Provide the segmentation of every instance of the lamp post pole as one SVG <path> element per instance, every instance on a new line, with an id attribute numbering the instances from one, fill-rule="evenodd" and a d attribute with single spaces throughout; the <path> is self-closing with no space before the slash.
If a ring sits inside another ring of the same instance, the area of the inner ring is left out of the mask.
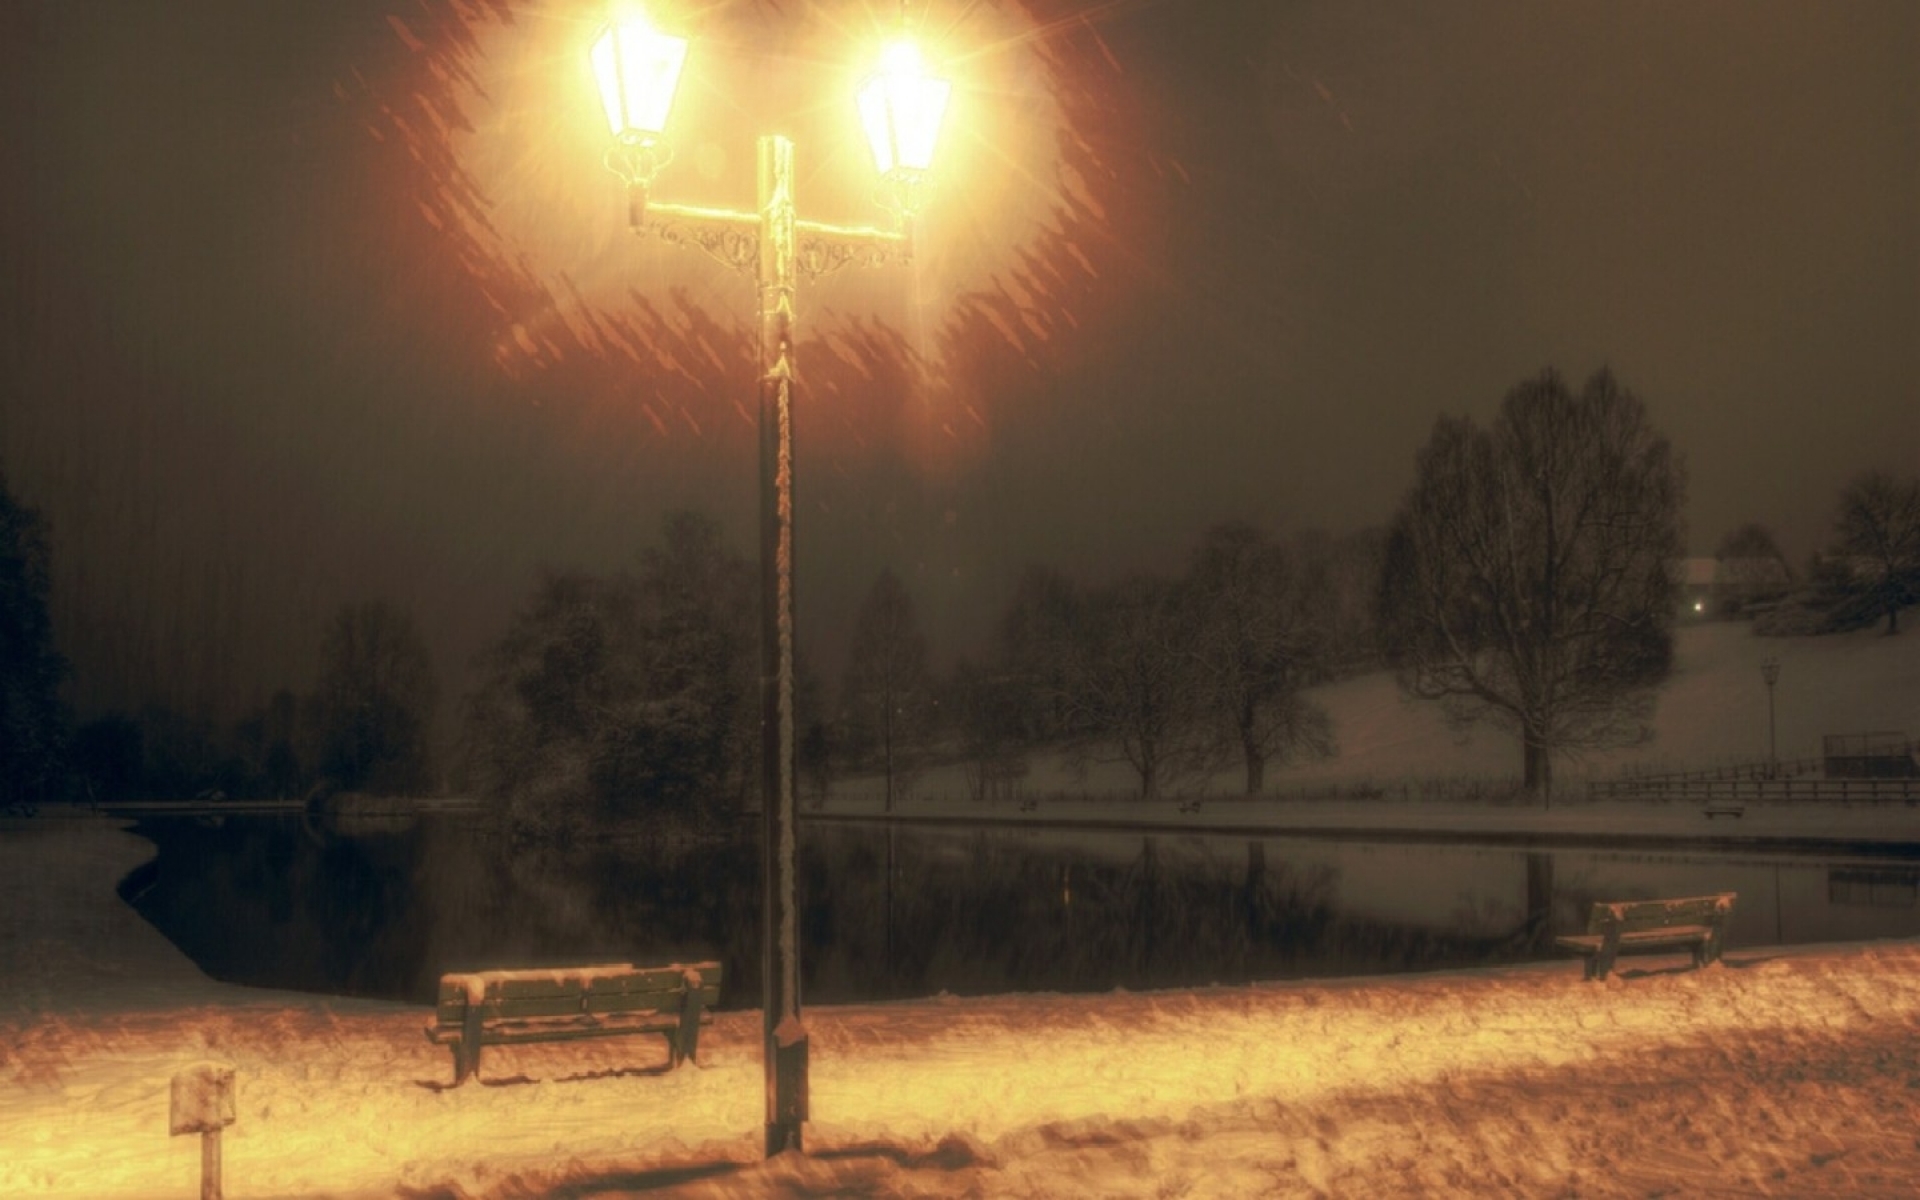
<path id="1" fill-rule="evenodd" d="M 762 726 L 764 1065 L 766 1077 L 766 1155 L 801 1149 L 801 1124 L 806 1119 L 807 1043 L 800 1012 L 797 931 L 793 559 L 794 547 L 792 389 L 793 308 L 795 273 L 792 143 L 784 137 L 764 136 L 758 140 L 759 239 L 758 245 L 762 637 L 761 641 Z"/>
<path id="2" fill-rule="evenodd" d="M 799 275 L 819 276 L 849 265 L 882 265 L 911 258 L 910 223 L 919 181 L 928 166 L 950 85 L 923 75 L 918 53 L 907 43 L 894 43 L 860 94 L 860 105 L 883 181 L 882 202 L 894 215 L 894 229 L 837 226 L 801 220 L 795 214 L 793 144 L 785 136 L 762 136 L 757 143 L 758 209 L 751 213 L 651 202 L 651 182 L 672 154 L 662 131 L 686 49 L 686 40 L 660 34 L 640 19 L 608 26 L 591 52 L 615 141 L 606 163 L 628 183 L 630 224 L 667 242 L 699 248 L 725 264 L 753 274 L 757 288 L 760 473 L 763 944 L 762 951 L 766 1155 L 802 1150 L 802 1127 L 808 1116 L 808 1038 L 801 1014 L 797 904 L 794 560 L 794 296 Z"/>

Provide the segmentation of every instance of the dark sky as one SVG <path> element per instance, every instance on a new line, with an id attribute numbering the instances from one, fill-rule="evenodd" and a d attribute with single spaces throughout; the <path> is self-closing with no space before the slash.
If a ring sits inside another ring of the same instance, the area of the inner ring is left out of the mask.
<path id="1" fill-rule="evenodd" d="M 1742 520 L 1771 524 L 1797 559 L 1823 538 L 1834 493 L 1862 468 L 1920 471 L 1920 9 L 1915 3 L 1388 2 L 917 0 L 905 9 L 958 86 L 918 264 L 825 278 L 801 292 L 800 613 L 802 642 L 831 667 L 861 595 L 884 565 L 908 580 L 945 658 L 985 631 L 1024 564 L 1043 561 L 1088 578 L 1177 560 L 1207 524 L 1229 517 L 1342 532 L 1387 519 L 1437 414 L 1490 414 L 1507 388 L 1549 364 L 1577 380 L 1609 364 L 1688 459 L 1690 543 L 1703 554 Z M 0 456 L 12 488 L 53 522 L 58 623 L 83 711 L 154 700 L 230 714 L 280 685 L 309 686 L 322 622 L 343 601 L 382 597 L 410 607 L 429 633 L 450 696 L 546 565 L 606 570 L 628 560 L 674 506 L 710 510 L 751 555 L 755 488 L 750 280 L 627 232 L 584 57 L 604 5 L 388 0 L 283 5 L 247 0 L 9 0 L 1 9 Z M 697 38 L 672 123 L 677 155 L 657 194 L 694 203 L 749 206 L 754 134 L 788 132 L 797 142 L 803 217 L 871 222 L 850 87 L 896 3 L 712 0 L 676 12 Z"/>

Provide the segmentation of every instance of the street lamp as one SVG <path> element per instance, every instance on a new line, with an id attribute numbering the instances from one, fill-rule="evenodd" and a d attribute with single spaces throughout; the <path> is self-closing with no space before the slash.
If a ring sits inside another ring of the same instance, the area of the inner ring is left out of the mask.
<path id="1" fill-rule="evenodd" d="M 1774 691 L 1780 672 L 1780 662 L 1775 658 L 1770 656 L 1762 660 L 1761 667 L 1763 679 L 1767 688 L 1769 717 L 1769 755 L 1767 777 L 1772 780 L 1777 774 L 1777 758 L 1776 753 Z"/>
<path id="2" fill-rule="evenodd" d="M 796 897 L 793 559 L 794 535 L 792 419 L 794 292 L 798 276 L 819 276 L 844 266 L 904 262 L 911 257 L 911 222 L 947 104 L 951 85 L 928 76 L 917 49 L 903 40 L 887 46 L 878 68 L 861 87 L 857 101 L 882 181 L 880 202 L 892 215 L 892 228 L 845 227 L 800 220 L 794 215 L 792 142 L 781 135 L 758 138 L 758 209 L 751 213 L 652 202 L 651 189 L 658 172 L 672 158 L 664 127 L 689 44 L 630 14 L 604 28 L 590 52 L 614 142 L 605 161 L 628 184 L 630 225 L 670 243 L 698 247 L 729 266 L 753 273 L 758 287 L 762 625 L 761 644 L 762 729 L 764 1062 L 766 1087 L 766 1155 L 801 1149 L 801 1127 L 807 1117 L 807 1034 L 800 1015 Z"/>

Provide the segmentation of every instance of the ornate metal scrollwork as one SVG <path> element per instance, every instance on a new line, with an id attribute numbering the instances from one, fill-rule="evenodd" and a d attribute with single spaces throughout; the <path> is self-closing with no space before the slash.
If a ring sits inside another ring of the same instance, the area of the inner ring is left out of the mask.
<path id="1" fill-rule="evenodd" d="M 756 228 L 731 222 L 721 223 L 650 213 L 645 228 L 667 244 L 700 249 L 722 264 L 752 275 L 757 271 L 759 239 Z"/>
<path id="2" fill-rule="evenodd" d="M 603 159 L 605 166 L 630 186 L 645 190 L 650 188 L 660 169 L 672 160 L 673 154 L 671 145 L 663 139 L 627 134 L 607 148 Z"/>
<path id="3" fill-rule="evenodd" d="M 910 253 L 904 238 L 896 236 L 867 236 L 853 237 L 803 231 L 796 246 L 796 265 L 800 274 L 808 279 L 818 278 L 849 266 L 877 267 L 908 260 Z"/>
<path id="4" fill-rule="evenodd" d="M 760 215 L 674 204 L 646 204 L 643 199 L 635 229 L 652 234 L 668 244 L 699 249 L 723 264 L 752 275 L 759 275 L 762 229 Z M 775 247 L 777 261 L 792 261 L 794 273 L 812 280 L 849 266 L 883 266 L 911 259 L 911 239 L 907 232 L 792 221 L 793 239 L 791 245 Z"/>

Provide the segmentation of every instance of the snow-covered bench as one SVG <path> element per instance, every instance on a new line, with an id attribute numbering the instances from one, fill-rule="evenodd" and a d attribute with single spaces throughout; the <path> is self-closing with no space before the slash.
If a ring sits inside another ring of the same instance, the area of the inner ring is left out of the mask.
<path id="1" fill-rule="evenodd" d="M 718 1001 L 722 970 L 718 962 L 645 968 L 624 964 L 446 974 L 441 979 L 436 1013 L 424 1030 L 429 1041 L 451 1047 L 456 1086 L 478 1070 L 482 1045 L 551 1041 L 630 1034 L 661 1033 L 667 1038 L 670 1068 L 695 1057 L 700 1025 L 712 1023 L 710 1010 Z"/>
<path id="2" fill-rule="evenodd" d="M 1690 950 L 1696 967 L 1718 960 L 1737 894 L 1732 892 L 1706 896 L 1666 900 L 1594 903 L 1585 934 L 1556 937 L 1555 946 L 1585 956 L 1586 979 L 1605 979 L 1619 954 Z"/>

